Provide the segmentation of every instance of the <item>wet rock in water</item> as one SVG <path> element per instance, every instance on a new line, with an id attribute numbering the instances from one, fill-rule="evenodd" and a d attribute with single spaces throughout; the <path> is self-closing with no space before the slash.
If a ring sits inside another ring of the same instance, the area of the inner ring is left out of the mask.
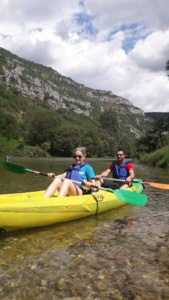
<path id="1" fill-rule="evenodd" d="M 58 281 L 57 285 L 58 287 L 58 289 L 63 290 L 66 288 L 66 282 L 64 278 L 60 278 Z"/>
<path id="2" fill-rule="evenodd" d="M 133 225 L 133 223 L 134 219 L 127 216 L 123 216 L 125 217 L 122 219 L 117 219 L 114 221 L 122 225 L 129 226 Z"/>
<path id="3" fill-rule="evenodd" d="M 5 274 L 1 274 L 0 277 L 0 286 L 4 286 L 6 284 L 12 279 L 11 276 L 8 275 L 4 273 Z"/>
<path id="4" fill-rule="evenodd" d="M 139 216 L 137 222 L 131 217 L 123 217 L 119 218 L 115 221 L 108 221 L 105 226 L 100 226 L 99 230 L 95 230 L 92 235 L 70 242 L 64 247 L 60 248 L 56 245 L 39 254 L 34 254 L 24 257 L 23 253 L 18 253 L 17 260 L 11 259 L 5 255 L 6 261 L 2 260 L 1 265 L 0 284 L 3 288 L 0 291 L 0 299 L 10 299 L 11 293 L 13 300 L 23 299 L 24 300 L 31 299 L 44 300 L 48 299 L 65 300 L 130 300 L 169 300 L 169 294 L 169 214 L 159 214 L 152 212 L 145 207 L 144 212 L 139 210 Z M 4 248 L 8 246 L 4 244 Z M 9 251 L 5 249 L 4 252 Z"/>
<path id="5" fill-rule="evenodd" d="M 80 297 L 68 297 L 64 298 L 61 299 L 65 300 L 82 300 L 82 298 Z M 87 299 L 86 298 L 86 300 L 87 300 Z"/>

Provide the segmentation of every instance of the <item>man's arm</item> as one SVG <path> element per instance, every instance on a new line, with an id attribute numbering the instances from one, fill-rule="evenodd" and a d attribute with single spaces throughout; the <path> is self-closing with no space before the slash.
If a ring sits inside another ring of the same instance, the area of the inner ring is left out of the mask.
<path id="1" fill-rule="evenodd" d="M 126 179 L 125 182 L 127 183 L 131 183 L 132 179 L 135 177 L 135 173 L 133 169 L 132 169 L 130 170 L 129 171 L 129 175 Z"/>
<path id="2" fill-rule="evenodd" d="M 103 177 L 107 177 L 111 171 L 109 168 L 108 169 L 102 172 L 101 174 L 97 175 L 96 176 L 97 179 Z"/>

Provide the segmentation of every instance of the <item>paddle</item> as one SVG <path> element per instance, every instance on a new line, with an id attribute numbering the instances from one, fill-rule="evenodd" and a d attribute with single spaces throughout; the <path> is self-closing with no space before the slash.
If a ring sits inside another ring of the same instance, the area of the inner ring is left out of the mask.
<path id="1" fill-rule="evenodd" d="M 95 185 L 91 185 L 91 187 L 98 189 L 104 190 L 108 192 L 114 193 L 120 200 L 125 202 L 131 204 L 139 206 L 143 206 L 146 204 L 147 200 L 147 199 L 146 195 L 132 192 L 124 190 L 116 190 L 108 189 L 96 186 Z M 9 171 L 19 174 L 22 174 L 27 172 L 45 176 L 48 176 L 48 173 L 44 173 L 37 171 L 32 170 L 18 164 L 4 161 L 3 164 L 4 168 Z M 71 180 L 75 183 L 85 185 L 85 183 L 80 183 L 82 182 Z M 55 175 L 52 176 L 55 177 Z"/>
<path id="2" fill-rule="evenodd" d="M 143 182 L 139 180 L 133 179 L 133 183 L 140 183 L 151 186 L 152 187 L 158 188 L 161 189 L 169 189 L 169 184 L 154 183 L 152 182 Z M 113 178 L 101 177 L 104 179 L 114 181 L 125 182 L 125 180 L 115 179 L 117 178 Z"/>
<path id="3" fill-rule="evenodd" d="M 18 164 L 9 162 L 3 161 L 3 165 L 6 170 L 19 174 L 22 174 L 27 172 L 36 174 L 46 176 L 48 176 L 48 173 L 43 173 L 38 171 L 32 170 Z M 55 175 L 52 176 L 55 177 Z"/>
<path id="4" fill-rule="evenodd" d="M 101 190 L 105 190 L 105 191 L 113 193 L 119 199 L 129 204 L 140 206 L 144 206 L 146 204 L 147 200 L 147 196 L 144 194 L 142 194 L 130 191 L 124 190 L 119 189 L 113 190 L 109 188 L 105 188 L 96 186 L 95 185 L 91 185 L 92 188 L 100 189 Z"/>

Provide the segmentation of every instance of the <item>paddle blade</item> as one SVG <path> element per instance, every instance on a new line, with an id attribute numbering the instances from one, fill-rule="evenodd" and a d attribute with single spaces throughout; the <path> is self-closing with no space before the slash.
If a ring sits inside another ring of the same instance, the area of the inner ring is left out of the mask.
<path id="1" fill-rule="evenodd" d="M 3 163 L 3 167 L 7 170 L 15 173 L 22 174 L 28 172 L 32 172 L 32 170 L 26 168 L 20 165 L 13 163 L 4 161 Z"/>
<path id="2" fill-rule="evenodd" d="M 169 184 L 154 183 L 148 182 L 143 182 L 143 184 L 146 184 L 152 187 L 158 188 L 161 189 L 169 189 Z"/>
<path id="3" fill-rule="evenodd" d="M 137 193 L 125 190 L 120 190 L 120 189 L 118 190 L 112 190 L 113 192 L 118 198 L 119 199 L 129 204 L 135 205 L 138 206 L 144 206 L 147 202 L 147 196 L 144 194 Z"/>
<path id="4" fill-rule="evenodd" d="M 125 200 L 126 199 L 128 203 L 133 204 L 131 205 L 144 206 L 147 202 L 147 196 L 144 194 L 137 193 L 124 190 L 123 190 L 119 192 L 122 192 L 123 196 L 125 196 Z"/>

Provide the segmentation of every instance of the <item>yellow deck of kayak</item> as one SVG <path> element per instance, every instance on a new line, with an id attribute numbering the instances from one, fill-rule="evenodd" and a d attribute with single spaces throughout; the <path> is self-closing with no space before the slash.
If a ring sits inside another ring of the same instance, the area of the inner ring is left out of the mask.
<path id="1" fill-rule="evenodd" d="M 102 190 L 98 191 L 88 195 L 57 198 L 57 195 L 50 198 L 43 198 L 44 191 L 30 192 L 23 193 L 9 194 L 0 195 L 0 231 L 9 231 L 14 230 L 48 225 L 61 222 L 65 222 L 85 217 L 107 211 L 121 206 L 126 204 L 125 202 L 118 199 L 113 193 Z M 142 192 L 143 188 L 142 184 L 134 184 L 132 188 L 126 190 L 129 190 L 140 193 Z"/>

